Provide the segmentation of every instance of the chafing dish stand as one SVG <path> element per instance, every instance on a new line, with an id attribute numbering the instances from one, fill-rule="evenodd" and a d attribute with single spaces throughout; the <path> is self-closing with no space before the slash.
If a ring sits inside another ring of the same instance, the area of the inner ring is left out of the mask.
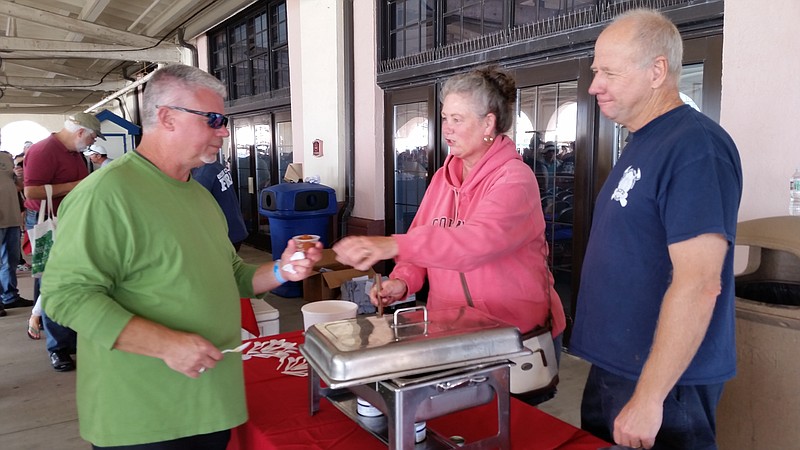
<path id="1" fill-rule="evenodd" d="M 395 379 L 337 389 L 322 387 L 320 376 L 313 367 L 309 365 L 309 385 L 310 411 L 312 415 L 319 410 L 320 399 L 325 396 L 339 409 L 394 450 L 449 449 L 456 448 L 478 450 L 498 449 L 510 450 L 510 427 L 509 370 L 511 363 L 506 362 L 430 374 L 420 378 Z M 487 403 L 496 397 L 498 415 L 497 434 L 474 442 L 458 445 L 447 437 L 441 436 L 429 429 L 425 440 L 415 445 L 415 423 Z M 364 399 L 383 412 L 385 416 L 369 417 L 357 415 L 356 396 Z"/>
<path id="2" fill-rule="evenodd" d="M 401 324 L 400 314 L 415 314 L 416 307 L 397 311 L 391 324 L 382 318 L 368 317 L 314 325 L 306 333 L 306 342 L 299 347 L 309 366 L 309 394 L 311 415 L 319 410 L 320 399 L 324 397 L 360 425 L 394 450 L 426 450 L 459 448 L 477 450 L 510 449 L 510 409 L 509 388 L 511 357 L 531 352 L 522 346 L 518 330 L 470 308 L 436 311 L 430 321 L 426 309 L 422 307 L 422 321 L 411 320 Z M 415 424 L 458 411 L 486 404 L 493 400 L 497 402 L 497 434 L 471 442 L 456 442 L 429 429 L 424 440 L 415 443 Z M 361 398 L 382 412 L 384 416 L 366 417 L 358 414 L 357 398 Z M 468 331 L 461 333 L 454 323 Z M 391 368 L 384 373 L 380 369 L 386 367 Z"/>

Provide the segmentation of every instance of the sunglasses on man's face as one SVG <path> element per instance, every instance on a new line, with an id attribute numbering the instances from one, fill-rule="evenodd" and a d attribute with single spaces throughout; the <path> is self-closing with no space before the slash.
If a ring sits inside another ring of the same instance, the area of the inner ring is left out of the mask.
<path id="1" fill-rule="evenodd" d="M 218 129 L 227 126 L 228 122 L 228 118 L 224 115 L 219 113 L 213 112 L 205 112 L 181 107 L 177 106 L 163 105 L 156 105 L 156 109 L 162 107 L 185 112 L 203 116 L 208 118 L 207 124 L 210 128 L 214 129 Z"/>

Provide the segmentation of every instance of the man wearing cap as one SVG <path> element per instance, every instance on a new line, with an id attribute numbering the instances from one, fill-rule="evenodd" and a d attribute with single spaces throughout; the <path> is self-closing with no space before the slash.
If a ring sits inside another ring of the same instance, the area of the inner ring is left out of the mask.
<path id="1" fill-rule="evenodd" d="M 26 229 L 30 230 L 36 223 L 41 200 L 46 198 L 45 185 L 52 185 L 54 209 L 56 212 L 62 200 L 88 173 L 87 164 L 81 153 L 94 143 L 98 137 L 104 140 L 99 120 L 93 114 L 77 113 L 66 118 L 62 129 L 30 147 L 25 158 L 25 171 L 24 186 L 26 214 L 25 221 Z M 75 352 L 76 340 L 75 331 L 50 321 L 44 313 L 42 317 L 47 339 L 47 348 L 53 368 L 57 371 L 70 371 L 75 369 L 75 364 L 70 355 Z M 40 279 L 34 281 L 34 299 L 39 297 Z M 30 300 L 26 306 L 33 306 Z"/>
<path id="2" fill-rule="evenodd" d="M 107 150 L 102 145 L 98 144 L 92 144 L 87 151 L 83 152 L 85 156 L 87 156 L 97 169 L 102 168 L 106 166 L 112 162 L 112 159 L 107 156 Z"/>
<path id="3" fill-rule="evenodd" d="M 544 147 L 541 153 L 541 159 L 537 163 L 539 173 L 545 173 L 550 176 L 555 175 L 560 162 L 556 157 L 557 149 L 555 142 L 547 142 Z"/>

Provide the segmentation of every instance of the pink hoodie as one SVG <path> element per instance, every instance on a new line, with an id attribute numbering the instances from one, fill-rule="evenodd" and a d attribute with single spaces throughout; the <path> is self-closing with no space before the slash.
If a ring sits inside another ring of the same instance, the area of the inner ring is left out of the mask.
<path id="1" fill-rule="evenodd" d="M 409 293 L 418 292 L 427 275 L 430 289 L 427 306 L 431 309 L 463 306 L 467 304 L 458 272 L 464 272 L 475 307 L 518 327 L 524 333 L 546 322 L 550 304 L 553 316 L 553 337 L 560 335 L 566 324 L 562 303 L 553 286 L 553 278 L 546 265 L 547 246 L 544 235 L 545 226 L 538 186 L 533 173 L 516 151 L 514 142 L 501 134 L 462 183 L 461 176 L 463 164 L 460 159 L 448 156 L 443 167 L 436 172 L 407 234 L 394 235 L 398 245 L 397 266 L 389 277 L 405 280 Z"/>

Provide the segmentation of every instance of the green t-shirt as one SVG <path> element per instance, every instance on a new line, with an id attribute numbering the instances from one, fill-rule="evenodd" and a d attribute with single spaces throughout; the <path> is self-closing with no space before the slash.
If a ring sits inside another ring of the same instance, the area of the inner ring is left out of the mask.
<path id="1" fill-rule="evenodd" d="M 221 349 L 234 347 L 241 342 L 239 297 L 251 297 L 255 266 L 243 264 L 228 240 L 226 220 L 211 194 L 196 181 L 180 182 L 167 176 L 139 154 L 129 153 L 108 167 L 89 176 L 66 197 L 60 208 L 57 236 L 41 285 L 44 310 L 54 320 L 77 331 L 78 339 L 77 399 L 81 437 L 98 446 L 117 446 L 154 442 L 229 429 L 247 421 L 241 356 L 227 353 L 217 366 L 194 380 L 169 368 L 162 360 L 112 349 L 116 339 L 134 314 L 177 330 L 199 334 Z"/>

